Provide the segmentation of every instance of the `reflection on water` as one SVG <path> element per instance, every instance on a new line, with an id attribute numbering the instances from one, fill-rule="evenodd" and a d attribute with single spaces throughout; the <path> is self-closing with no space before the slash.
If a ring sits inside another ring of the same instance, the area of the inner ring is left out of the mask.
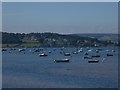
<path id="1" fill-rule="evenodd" d="M 32 88 L 65 88 L 69 87 L 84 88 L 106 88 L 104 87 L 111 88 L 116 88 L 118 84 L 118 73 L 117 69 L 118 59 L 118 53 L 117 48 L 109 47 L 105 47 L 101 48 L 74 48 L 47 48 L 41 49 L 31 48 L 27 48 L 20 52 L 18 48 L 14 49 L 10 49 L 10 48 L 5 51 L 3 51 L 3 87 L 8 88 L 10 87 L 15 88 L 25 88 L 23 87 Z M 89 59 L 84 59 L 84 56 L 87 56 L 92 57 L 90 56 L 95 55 L 97 54 L 101 55 L 99 56 L 101 57 L 94 57 L 93 60 L 99 60 L 99 62 L 97 63 L 88 63 Z M 55 59 L 66 59 L 66 58 L 70 60 L 70 62 L 66 62 L 58 63 L 54 62 Z M 49 56 L 44 57 L 40 57 L 39 54 L 41 54 L 44 53 L 48 55 Z M 70 55 L 66 56 L 65 57 L 64 53 L 70 53 Z M 114 55 L 112 56 L 107 56 L 108 53 Z M 84 55 L 87 51 L 88 55 Z M 103 63 L 103 59 L 104 57 L 105 61 Z"/>

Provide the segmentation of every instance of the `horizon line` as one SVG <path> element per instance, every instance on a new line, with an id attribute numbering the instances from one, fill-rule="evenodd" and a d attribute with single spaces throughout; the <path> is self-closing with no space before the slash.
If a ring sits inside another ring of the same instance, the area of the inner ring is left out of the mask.
<path id="1" fill-rule="evenodd" d="M 23 34 L 22 33 L 26 34 L 35 33 L 52 33 L 61 34 L 119 34 L 119 32 L 117 33 L 111 33 L 113 32 L 109 33 L 105 33 L 107 32 L 103 33 L 104 32 L 101 33 L 88 32 L 88 33 L 87 32 L 81 33 L 64 33 L 52 32 L 12 32 L 4 31 L 0 31 L 0 32 L 9 33 L 16 33 L 14 34 L 19 33 Z"/>

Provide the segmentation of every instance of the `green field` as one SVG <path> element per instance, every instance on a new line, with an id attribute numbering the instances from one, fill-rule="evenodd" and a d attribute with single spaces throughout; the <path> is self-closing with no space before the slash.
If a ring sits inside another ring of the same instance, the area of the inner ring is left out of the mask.
<path id="1" fill-rule="evenodd" d="M 4 48 L 9 47 L 9 48 L 16 47 L 32 47 L 30 48 L 36 47 L 40 47 L 41 44 L 37 41 L 29 40 L 22 40 L 23 43 L 19 44 L 2 44 L 3 49 Z"/>
<path id="2" fill-rule="evenodd" d="M 3 48 L 8 47 L 15 47 L 19 45 L 17 44 L 2 44 L 2 46 Z"/>

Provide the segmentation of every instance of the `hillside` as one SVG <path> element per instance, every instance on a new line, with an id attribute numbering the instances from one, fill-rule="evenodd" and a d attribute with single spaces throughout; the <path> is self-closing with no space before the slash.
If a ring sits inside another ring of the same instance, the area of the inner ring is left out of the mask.
<path id="1" fill-rule="evenodd" d="M 27 33 L 29 34 L 21 33 L 23 34 L 19 33 L 12 33 L 2 32 L 2 43 L 3 47 L 74 47 L 89 46 L 102 46 L 113 45 L 113 42 L 110 42 L 109 40 L 109 42 L 105 40 L 100 40 L 97 38 L 89 37 L 86 35 L 87 36 L 83 35 L 79 35 L 71 34 L 66 35 L 55 33 L 48 33 L 50 32 L 44 33 Z"/>
<path id="2" fill-rule="evenodd" d="M 75 35 L 86 37 L 86 36 L 92 38 L 97 38 L 99 40 L 103 41 L 107 40 L 118 41 L 118 34 L 101 34 L 103 33 L 96 34 L 92 33 L 90 34 L 77 34 Z"/>

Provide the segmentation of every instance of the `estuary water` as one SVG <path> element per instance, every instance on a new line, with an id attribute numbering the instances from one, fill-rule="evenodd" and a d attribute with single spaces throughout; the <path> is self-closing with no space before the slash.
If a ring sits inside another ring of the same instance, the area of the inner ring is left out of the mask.
<path id="1" fill-rule="evenodd" d="M 117 88 L 118 86 L 118 48 L 116 47 L 101 47 L 101 49 L 96 53 L 100 55 L 100 57 L 96 57 L 92 59 L 95 60 L 99 60 L 99 62 L 97 63 L 88 63 L 89 59 L 84 59 L 85 53 L 86 52 L 87 52 L 89 57 L 96 54 L 95 50 L 99 49 L 98 48 L 94 48 L 88 47 L 90 48 L 83 47 L 85 48 L 62 48 L 64 49 L 58 48 L 43 48 L 40 52 L 34 51 L 38 49 L 39 48 L 25 48 L 25 51 L 20 51 L 22 52 L 17 51 L 20 49 L 16 48 L 15 49 L 7 48 L 7 51 L 3 51 L 2 54 L 2 87 L 5 88 Z M 64 58 L 70 59 L 70 62 L 61 62 L 59 63 L 53 61 L 56 59 L 66 59 Z M 40 57 L 39 54 L 41 53 L 45 53 L 49 56 L 44 57 Z M 72 54 L 69 56 L 64 56 L 63 52 Z M 114 55 L 112 56 L 107 56 L 108 53 Z M 105 61 L 103 63 L 102 61 L 104 57 Z M 77 52 L 78 53 L 73 53 L 73 52 Z"/>

